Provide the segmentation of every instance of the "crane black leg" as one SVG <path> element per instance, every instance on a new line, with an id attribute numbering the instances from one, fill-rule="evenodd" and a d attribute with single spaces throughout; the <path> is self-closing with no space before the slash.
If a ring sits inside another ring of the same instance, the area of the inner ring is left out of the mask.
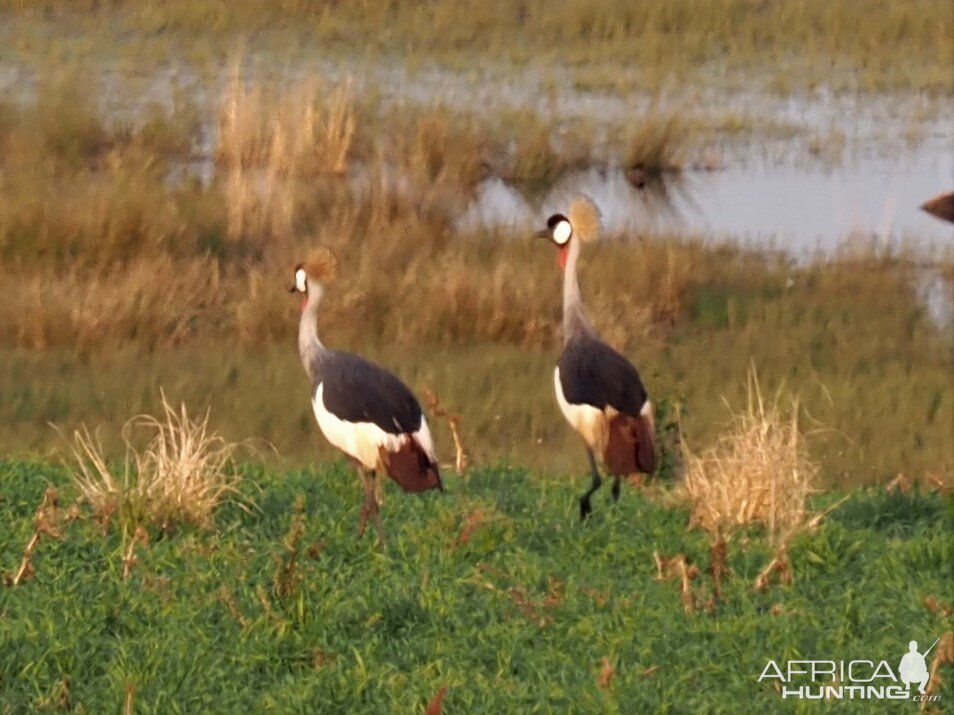
<path id="1" fill-rule="evenodd" d="M 364 494 L 364 498 L 360 512 L 358 531 L 358 538 L 362 538 L 364 534 L 368 517 L 372 514 L 372 504 L 376 505 L 376 501 L 374 493 L 374 480 L 362 466 L 357 468 L 358 473 L 362 480 Z"/>
<path id="2" fill-rule="evenodd" d="M 371 485 L 371 501 L 373 506 L 372 510 L 372 514 L 374 518 L 378 541 L 383 547 L 385 543 L 384 532 L 380 515 L 380 497 L 376 485 L 377 481 L 376 476 L 376 472 L 372 471 L 370 477 Z"/>
<path id="3" fill-rule="evenodd" d="M 592 450 L 588 449 L 587 452 L 591 468 L 592 478 L 590 488 L 582 496 L 580 500 L 580 508 L 581 520 L 585 520 L 592 510 L 590 500 L 591 495 L 601 486 L 601 480 L 594 455 Z"/>
<path id="4" fill-rule="evenodd" d="M 612 489 L 612 495 L 614 502 L 619 500 L 621 489 L 621 483 L 622 477 L 616 475 Z"/>
<path id="5" fill-rule="evenodd" d="M 385 542 L 384 533 L 379 510 L 379 504 L 375 486 L 376 474 L 373 470 L 369 472 L 362 467 L 358 467 L 358 472 L 362 479 L 364 490 L 364 499 L 360 513 L 358 537 L 363 537 L 369 515 L 374 518 L 378 541 L 382 546 Z"/>

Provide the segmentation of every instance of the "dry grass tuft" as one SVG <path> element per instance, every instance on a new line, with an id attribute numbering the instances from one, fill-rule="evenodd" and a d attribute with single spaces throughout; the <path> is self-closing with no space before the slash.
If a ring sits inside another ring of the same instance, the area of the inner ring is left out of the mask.
<path id="1" fill-rule="evenodd" d="M 219 599 L 225 604 L 231 615 L 239 624 L 243 630 L 247 630 L 250 626 L 250 622 L 240 608 L 233 594 L 224 584 L 218 591 Z"/>
<path id="2" fill-rule="evenodd" d="M 210 526 L 213 511 L 236 486 L 237 475 L 231 467 L 236 445 L 227 442 L 209 429 L 209 412 L 200 420 L 191 419 L 184 404 L 176 411 L 162 395 L 162 416 L 139 415 L 126 422 L 122 433 L 126 454 L 122 471 L 118 473 L 108 464 L 101 443 L 84 427 L 74 432 L 71 448 L 73 459 L 72 477 L 82 496 L 98 514 L 110 515 L 118 512 L 125 520 L 125 528 L 131 531 L 144 522 L 168 531 L 174 524 L 188 523 L 203 527 Z M 135 447 L 134 433 L 141 430 L 152 435 L 144 448 Z"/>
<path id="3" fill-rule="evenodd" d="M 930 596 L 924 596 L 923 603 L 932 615 L 940 615 L 942 618 L 947 619 L 954 617 L 954 608 L 943 604 L 938 601 L 936 597 Z"/>
<path id="4" fill-rule="evenodd" d="M 772 404 L 766 404 L 753 370 L 748 377 L 748 405 L 745 411 L 734 416 L 734 427 L 714 445 L 698 456 L 685 451 L 686 467 L 682 495 L 689 503 L 691 510 L 690 526 L 699 526 L 713 534 L 750 524 L 764 524 L 772 544 L 784 543 L 789 537 L 812 521 L 807 510 L 807 500 L 813 489 L 817 468 L 807 455 L 798 423 L 798 401 L 793 401 L 790 416 L 784 415 L 779 406 L 778 395 Z"/>
<path id="5" fill-rule="evenodd" d="M 679 172 L 684 164 L 685 145 L 690 135 L 689 128 L 675 115 L 656 117 L 651 115 L 641 118 L 636 129 L 630 133 L 627 143 L 628 147 L 625 162 L 631 181 L 639 186 L 634 178 L 638 173 L 642 174 L 644 181 L 648 182 L 666 172 Z"/>
<path id="6" fill-rule="evenodd" d="M 787 549 L 784 545 L 779 547 L 771 560 L 758 575 L 754 584 L 755 591 L 764 591 L 770 586 L 773 575 L 777 577 L 779 583 L 783 585 L 790 586 L 793 582 L 793 577 L 790 560 L 788 554 Z"/>
<path id="7" fill-rule="evenodd" d="M 951 493 L 954 489 L 954 479 L 941 472 L 928 472 L 919 477 L 910 478 L 907 474 L 901 472 L 884 486 L 885 491 L 907 494 L 916 488 L 924 491 L 945 494 Z"/>
<path id="8" fill-rule="evenodd" d="M 673 557 L 662 557 L 654 550 L 652 554 L 657 571 L 656 580 L 661 582 L 678 578 L 680 586 L 680 597 L 686 614 L 692 614 L 699 605 L 690 583 L 700 575 L 698 567 L 690 563 L 685 554 L 680 553 Z"/>
<path id="9" fill-rule="evenodd" d="M 53 539 L 59 539 L 63 536 L 62 525 L 64 519 L 71 520 L 75 517 L 72 510 L 64 517 L 61 513 L 59 507 L 57 490 L 49 487 L 44 494 L 42 501 L 35 514 L 34 521 L 34 531 L 29 541 L 23 551 L 20 565 L 16 573 L 12 576 L 4 576 L 3 582 L 16 587 L 23 581 L 32 577 L 35 572 L 32 562 L 33 555 L 43 535 Z"/>
<path id="10" fill-rule="evenodd" d="M 0 340 L 39 350 L 68 344 L 86 354 L 111 338 L 123 342 L 136 341 L 150 347 L 172 347 L 192 337 L 197 327 L 209 320 L 214 309 L 223 306 L 228 294 L 222 283 L 222 274 L 216 262 L 208 258 L 174 259 L 167 255 L 136 258 L 126 264 L 116 263 L 95 272 L 72 266 L 53 278 L 47 269 L 16 274 L 0 267 L 0 282 L 17 283 L 18 287 L 0 305 Z"/>
<path id="11" fill-rule="evenodd" d="M 713 582 L 713 596 L 715 600 L 719 601 L 723 600 L 722 582 L 724 578 L 732 574 L 727 562 L 727 543 L 720 533 L 710 547 L 710 562 L 709 573 Z"/>
<path id="12" fill-rule="evenodd" d="M 460 532 L 452 544 L 455 548 L 469 543 L 471 538 L 476 530 L 487 520 L 483 509 L 477 508 L 468 514 L 462 522 Z"/>
<path id="13" fill-rule="evenodd" d="M 147 532 L 141 526 L 137 526 L 131 538 L 128 539 L 128 542 L 124 550 L 123 563 L 123 571 L 122 575 L 123 581 L 127 581 L 137 560 L 135 553 L 136 544 L 148 545 L 149 538 Z"/>

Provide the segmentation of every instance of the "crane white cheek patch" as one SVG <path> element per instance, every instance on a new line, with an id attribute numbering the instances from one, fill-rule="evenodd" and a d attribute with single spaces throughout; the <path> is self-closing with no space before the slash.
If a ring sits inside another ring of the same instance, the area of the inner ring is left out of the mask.
<path id="1" fill-rule="evenodd" d="M 568 221 L 562 220 L 553 228 L 553 238 L 554 242 L 561 246 L 566 244 L 569 240 L 572 233 L 572 229 Z"/>
<path id="2" fill-rule="evenodd" d="M 304 293 L 307 290 L 306 273 L 304 269 L 299 268 L 295 273 L 296 289 L 300 292 Z"/>

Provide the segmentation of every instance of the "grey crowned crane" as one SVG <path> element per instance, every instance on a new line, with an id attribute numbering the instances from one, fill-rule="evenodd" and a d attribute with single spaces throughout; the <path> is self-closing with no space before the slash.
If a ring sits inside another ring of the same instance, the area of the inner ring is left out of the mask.
<path id="1" fill-rule="evenodd" d="M 563 310 L 564 348 L 554 372 L 556 399 L 565 418 L 582 437 L 586 447 L 592 475 L 591 485 L 580 499 L 581 520 L 591 513 L 590 497 L 602 485 L 597 461 L 615 478 L 612 493 L 614 500 L 619 499 L 622 477 L 639 472 L 650 474 L 655 470 L 656 458 L 652 404 L 637 371 L 627 359 L 599 338 L 586 316 L 582 303 L 577 275 L 577 265 L 582 243 L 594 241 L 598 238 L 600 217 L 597 207 L 588 199 L 580 198 L 572 202 L 567 215 L 555 214 L 549 217 L 546 228 L 535 235 L 551 241 L 559 250 L 559 262 L 563 272 Z"/>
<path id="2" fill-rule="evenodd" d="M 358 536 L 363 536 L 369 516 L 374 518 L 378 539 L 384 541 L 375 484 L 376 474 L 387 474 L 406 491 L 417 492 L 443 488 L 430 430 L 419 404 L 409 389 L 392 374 L 356 355 L 326 348 L 317 335 L 317 311 L 326 285 L 333 280 L 336 267 L 335 259 L 327 249 L 317 249 L 306 262 L 296 267 L 291 292 L 304 294 L 298 340 L 300 357 L 311 382 L 311 401 L 320 430 L 331 444 L 343 452 L 355 463 L 364 488 L 364 500 L 360 514 Z"/>

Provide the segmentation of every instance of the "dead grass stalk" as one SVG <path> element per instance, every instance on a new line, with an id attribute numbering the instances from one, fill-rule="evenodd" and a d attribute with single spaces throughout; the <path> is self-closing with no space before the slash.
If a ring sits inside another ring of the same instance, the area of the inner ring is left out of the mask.
<path id="1" fill-rule="evenodd" d="M 137 526 L 131 538 L 130 537 L 124 551 L 123 560 L 123 573 L 122 575 L 123 581 L 127 581 L 131 573 L 132 568 L 137 560 L 135 553 L 135 549 L 137 544 L 147 545 L 149 540 L 148 533 L 141 526 Z"/>
<path id="2" fill-rule="evenodd" d="M 455 444 L 455 468 L 458 474 L 464 475 L 470 465 L 470 457 L 461 437 L 460 422 L 460 414 L 449 412 L 446 408 L 442 407 L 436 394 L 431 388 L 425 386 L 424 397 L 429 409 L 435 416 L 442 417 L 446 419 Z"/>
<path id="3" fill-rule="evenodd" d="M 954 664 L 954 631 L 947 631 L 940 639 L 933 659 L 929 671 L 929 681 L 925 690 L 925 694 L 919 712 L 925 712 L 928 705 L 929 699 L 935 692 L 941 684 L 941 678 L 939 673 L 941 665 L 949 665 Z"/>
<path id="4" fill-rule="evenodd" d="M 299 548 L 304 531 L 304 523 L 305 501 L 303 496 L 299 496 L 294 503 L 292 521 L 289 529 L 283 541 L 283 554 L 276 556 L 276 568 L 273 579 L 274 592 L 279 599 L 286 599 L 294 594 L 302 577 L 298 572 Z"/>
<path id="5" fill-rule="evenodd" d="M 11 578 L 5 577 L 5 581 L 14 586 L 19 585 L 23 580 L 31 578 L 35 572 L 32 562 L 33 556 L 43 534 L 56 540 L 62 537 L 61 517 L 58 505 L 58 491 L 48 487 L 34 517 L 34 531 L 23 551 L 21 561 L 16 573 Z M 69 514 L 67 518 L 72 518 Z"/>

